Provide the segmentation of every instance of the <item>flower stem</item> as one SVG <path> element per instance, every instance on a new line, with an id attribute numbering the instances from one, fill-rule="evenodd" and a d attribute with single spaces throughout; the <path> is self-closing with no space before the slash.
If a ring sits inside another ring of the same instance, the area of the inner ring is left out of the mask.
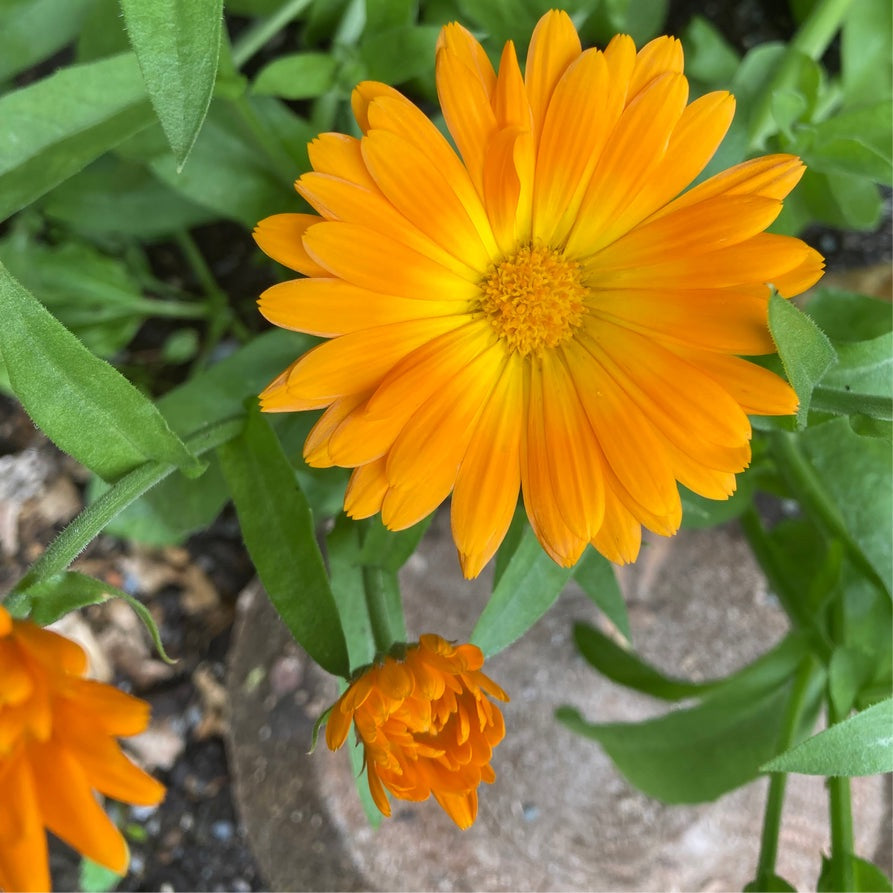
<path id="1" fill-rule="evenodd" d="M 117 514 L 177 469 L 175 465 L 157 461 L 149 461 L 139 466 L 124 476 L 94 502 L 82 510 L 60 533 L 14 588 L 22 592 L 39 580 L 65 570 L 71 563 Z M 186 447 L 196 455 L 201 455 L 226 442 L 240 432 L 244 424 L 244 418 L 240 416 L 212 424 L 185 438 Z"/>
<path id="2" fill-rule="evenodd" d="M 366 604 L 372 631 L 376 654 L 380 655 L 388 652 L 390 648 L 397 640 L 392 631 L 389 612 L 382 577 L 382 570 L 377 567 L 367 565 L 362 568 L 362 573 Z"/>
<path id="3" fill-rule="evenodd" d="M 850 778 L 843 776 L 827 778 L 828 789 L 831 839 L 831 890 L 848 891 L 854 889 L 852 858 L 854 851 L 853 822 L 851 804 Z M 831 618 L 831 633 L 834 643 L 840 645 L 845 642 L 845 616 L 843 599 L 838 597 L 832 607 Z M 846 719 L 847 711 L 839 709 L 829 694 L 827 701 L 829 727 Z"/>
<path id="4" fill-rule="evenodd" d="M 754 885 L 756 889 L 770 889 L 770 882 L 775 873 L 775 867 L 787 777 L 786 773 L 771 773 L 762 830 L 760 850 L 756 877 Z M 802 714 L 812 682 L 817 663 L 808 657 L 802 661 L 795 677 L 778 746 L 779 753 L 789 749 L 796 741 Z"/>
<path id="5" fill-rule="evenodd" d="M 275 13 L 268 17 L 257 21 L 240 36 L 233 45 L 232 54 L 233 63 L 239 69 L 277 33 L 301 13 L 304 9 L 310 5 L 311 0 L 290 0 L 280 7 Z"/>
<path id="6" fill-rule="evenodd" d="M 788 49 L 771 79 L 765 88 L 754 110 L 750 123 L 750 149 L 762 148 L 767 137 L 776 131 L 772 111 L 772 96 L 778 90 L 793 84 L 798 70 L 800 53 L 818 61 L 837 34 L 853 0 L 818 0 L 790 42 Z"/>

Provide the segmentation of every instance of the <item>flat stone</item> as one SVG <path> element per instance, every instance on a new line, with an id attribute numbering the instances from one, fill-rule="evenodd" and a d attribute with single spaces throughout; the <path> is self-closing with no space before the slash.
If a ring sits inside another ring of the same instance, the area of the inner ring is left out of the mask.
<path id="1" fill-rule="evenodd" d="M 433 801 L 420 804 L 393 801 L 394 815 L 376 830 L 369 827 L 358 798 L 347 752 L 331 753 L 322 745 L 308 757 L 313 722 L 337 695 L 336 682 L 309 660 L 291 638 L 257 583 L 250 585 L 241 598 L 228 682 L 232 708 L 231 753 L 240 810 L 256 855 L 273 890 L 739 890 L 754 874 L 767 784 L 762 779 L 705 805 L 665 806 L 630 787 L 598 745 L 569 731 L 553 718 L 557 707 L 570 703 L 593 721 L 635 721 L 666 712 L 668 705 L 618 687 L 591 670 L 573 647 L 573 622 L 600 623 L 599 611 L 577 587 L 568 587 L 551 611 L 517 643 L 487 662 L 486 670 L 513 698 L 504 708 L 508 736 L 494 753 L 495 784 L 481 787 L 479 817 L 471 830 L 460 832 Z M 669 673 L 694 679 L 722 676 L 754 659 L 782 638 L 788 626 L 735 526 L 728 526 L 649 541 L 636 565 L 620 571 L 637 652 Z M 410 639 L 429 631 L 466 642 L 487 598 L 489 577 L 470 582 L 461 579 L 446 515 L 441 512 L 401 576 Z M 792 776 L 789 780 L 777 871 L 799 889 L 815 889 L 821 853 L 828 850 L 827 805 L 822 778 Z M 889 832 L 889 779 L 854 779 L 854 817 L 858 853 L 884 861 Z"/>

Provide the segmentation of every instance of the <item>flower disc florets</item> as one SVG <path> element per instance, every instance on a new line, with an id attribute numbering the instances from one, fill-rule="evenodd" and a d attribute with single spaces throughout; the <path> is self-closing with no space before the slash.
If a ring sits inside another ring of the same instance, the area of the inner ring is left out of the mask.
<path id="1" fill-rule="evenodd" d="M 491 783 L 496 779 L 490 763 L 492 749 L 504 738 L 505 728 L 501 712 L 486 696 L 507 702 L 508 695 L 482 672 L 483 654 L 475 645 L 452 645 L 438 635 L 422 635 L 418 643 L 407 647 L 403 661 L 389 656 L 357 677 L 333 707 L 326 728 L 327 744 L 333 751 L 343 745 L 353 721 L 365 750 L 366 771 L 373 800 L 384 815 L 391 815 L 385 788 L 401 800 L 422 801 L 432 795 L 458 826 L 464 829 L 473 824 L 477 811 L 477 788 L 482 781 Z"/>

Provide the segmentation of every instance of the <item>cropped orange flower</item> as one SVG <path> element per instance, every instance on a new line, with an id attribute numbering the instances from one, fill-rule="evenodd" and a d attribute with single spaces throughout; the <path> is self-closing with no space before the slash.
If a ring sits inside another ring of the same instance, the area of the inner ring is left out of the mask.
<path id="1" fill-rule="evenodd" d="M 97 802 L 94 791 L 132 804 L 153 805 L 162 800 L 165 787 L 131 762 L 120 750 L 113 736 L 137 734 L 147 728 L 149 705 L 108 685 L 83 678 L 88 663 L 84 651 L 72 641 L 27 621 L 17 621 L 0 605 L 0 841 L 0 889 L 8 891 L 49 890 L 50 884 L 45 827 L 89 859 L 123 874 L 128 864 L 128 848 L 121 834 Z"/>
<path id="2" fill-rule="evenodd" d="M 391 812 L 385 788 L 400 800 L 425 801 L 431 794 L 461 829 L 469 828 L 476 818 L 478 804 L 477 789 L 481 782 L 493 783 L 496 775 L 490 765 L 492 750 L 503 738 L 506 730 L 501 712 L 485 695 L 507 702 L 506 693 L 480 670 L 484 656 L 478 647 L 468 644 L 453 646 L 438 635 L 422 635 L 418 644 L 406 647 L 402 659 L 389 656 L 357 677 L 333 707 L 327 722 L 326 739 L 330 750 L 341 748 L 353 721 L 365 750 L 365 763 L 371 795 L 379 810 L 388 817 Z"/>
<path id="3" fill-rule="evenodd" d="M 266 412 L 328 408 L 304 444 L 309 465 L 355 467 L 345 498 L 346 513 L 359 519 L 379 512 L 388 528 L 404 529 L 428 515 L 452 492 L 452 528 L 465 576 L 477 575 L 505 536 L 521 490 L 529 521 L 546 551 L 562 565 L 573 565 L 589 542 L 615 563 L 635 560 L 643 525 L 665 536 L 677 532 L 682 517 L 677 482 L 706 497 L 725 500 L 750 460 L 751 415 L 789 414 L 798 402 L 787 382 L 740 357 L 774 351 L 766 321 L 770 284 L 788 298 L 820 279 L 823 258 L 799 239 L 765 233 L 804 170 L 796 156 L 774 155 L 747 161 L 680 194 L 708 163 L 731 123 L 735 100 L 726 92 L 709 93 L 689 104 L 681 44 L 671 37 L 659 37 L 637 52 L 631 37 L 619 35 L 603 50 L 584 50 L 568 14 L 551 10 L 533 32 L 523 76 L 512 43 L 506 44 L 497 74 L 479 43 L 458 23 L 444 27 L 437 46 L 436 73 L 441 109 L 460 156 L 421 111 L 396 91 L 380 83 L 362 82 L 351 99 L 363 138 L 324 133 L 308 147 L 314 171 L 301 176 L 295 188 L 320 214 L 281 214 L 260 222 L 254 236 L 264 252 L 308 278 L 278 284 L 262 295 L 259 309 L 274 324 L 332 339 L 306 354 L 271 383 L 260 397 Z"/>

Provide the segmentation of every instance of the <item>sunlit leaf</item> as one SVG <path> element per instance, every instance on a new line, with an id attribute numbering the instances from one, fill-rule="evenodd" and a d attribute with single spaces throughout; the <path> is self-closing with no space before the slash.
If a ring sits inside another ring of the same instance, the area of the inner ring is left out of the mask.
<path id="1" fill-rule="evenodd" d="M 290 100 L 314 98 L 323 94 L 334 84 L 337 67 L 337 61 L 331 54 L 318 52 L 307 52 L 280 56 L 261 69 L 251 87 L 255 93 L 278 96 Z"/>

